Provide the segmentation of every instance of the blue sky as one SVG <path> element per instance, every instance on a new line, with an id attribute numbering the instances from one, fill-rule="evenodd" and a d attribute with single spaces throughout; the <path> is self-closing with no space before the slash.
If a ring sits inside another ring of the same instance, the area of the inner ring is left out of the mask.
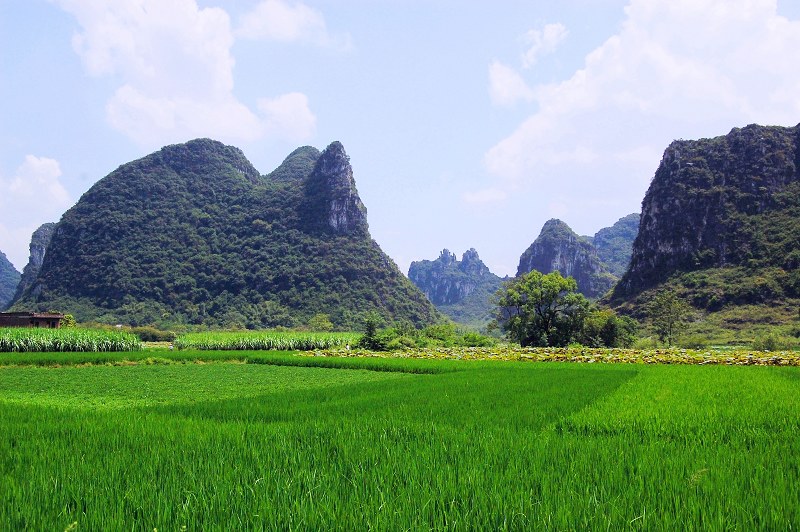
<path id="1" fill-rule="evenodd" d="M 56 220 L 93 184 L 120 165 L 170 144 L 208 136 L 239 147 L 262 173 L 271 172 L 294 147 L 341 141 L 350 155 L 359 192 L 367 207 L 372 236 L 405 272 L 412 260 L 433 259 L 445 247 L 458 254 L 473 246 L 496 274 L 514 274 L 519 257 L 549 218 L 559 217 L 581 234 L 591 234 L 636 211 L 665 148 L 672 139 L 716 136 L 750 123 L 794 126 L 800 121 L 800 5 L 790 0 L 566 0 L 562 1 L 284 0 L 0 0 L 0 248 L 21 271 L 32 231 L 42 223 Z"/>

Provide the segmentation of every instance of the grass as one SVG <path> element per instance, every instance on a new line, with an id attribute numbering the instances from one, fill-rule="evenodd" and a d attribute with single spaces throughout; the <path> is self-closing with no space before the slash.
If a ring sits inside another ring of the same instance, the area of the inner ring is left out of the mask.
<path id="1" fill-rule="evenodd" d="M 755 367 L 537 363 L 399 359 L 341 359 L 252 353 L 249 365 L 224 361 L 239 360 L 208 352 L 205 364 L 54 366 L 0 366 L 0 522 L 5 529 L 156 529 L 544 529 L 788 529 L 800 526 L 800 465 L 800 369 L 791 367 Z"/>
<path id="2" fill-rule="evenodd" d="M 44 352 L 48 351 L 63 352 L 105 352 L 134 351 L 142 349 L 141 343 L 135 335 L 122 332 L 75 328 L 48 329 L 30 328 L 0 328 L 0 352 Z"/>
<path id="3" fill-rule="evenodd" d="M 357 333 L 335 332 L 250 331 L 232 332 L 216 332 L 187 333 L 180 336 L 174 342 L 175 347 L 179 349 L 222 350 L 257 350 L 306 351 L 318 349 L 325 349 L 338 348 L 356 344 L 361 336 Z"/>

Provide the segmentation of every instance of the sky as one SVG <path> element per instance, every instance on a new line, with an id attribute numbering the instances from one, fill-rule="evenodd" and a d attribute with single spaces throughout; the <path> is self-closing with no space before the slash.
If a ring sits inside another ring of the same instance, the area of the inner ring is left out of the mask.
<path id="1" fill-rule="evenodd" d="M 472 247 L 498 275 L 514 275 L 520 257 L 549 218 L 561 218 L 579 234 L 591 235 L 639 208 L 664 151 L 672 140 L 715 137 L 752 123 L 793 126 L 800 122 L 800 1 L 781 0 L 303 0 L 0 0 L 0 248 L 20 271 L 26 264 L 31 233 L 42 223 L 57 221 L 93 184 L 119 166 L 170 145 L 206 136 L 240 148 L 261 173 L 270 173 L 296 146 L 311 145 L 322 149 L 338 139 L 348 152 L 373 237 L 405 273 L 411 261 L 436 258 L 444 247 L 459 255 Z"/>

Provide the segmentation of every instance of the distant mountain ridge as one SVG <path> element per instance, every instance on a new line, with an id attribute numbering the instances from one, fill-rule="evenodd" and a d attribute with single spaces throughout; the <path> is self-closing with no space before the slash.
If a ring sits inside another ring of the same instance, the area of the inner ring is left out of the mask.
<path id="1" fill-rule="evenodd" d="M 599 257 L 596 248 L 586 239 L 577 235 L 563 220 L 551 219 L 545 223 L 538 237 L 520 257 L 517 274 L 519 276 L 534 270 L 546 274 L 557 271 L 565 277 L 575 277 L 579 291 L 589 298 L 597 299 L 611 288 L 616 281 L 616 277 L 610 273 Z"/>
<path id="2" fill-rule="evenodd" d="M 322 152 L 308 146 L 294 150 L 274 172 L 262 177 L 239 149 L 204 138 L 169 147 L 122 166 L 98 182 L 59 221 L 35 281 L 27 288 L 15 307 L 71 310 L 79 320 L 96 320 L 112 323 L 182 323 L 232 327 L 300 326 L 316 314 L 325 313 L 338 328 L 359 329 L 366 312 L 377 312 L 386 322 L 409 321 L 421 326 L 438 320 L 440 315 L 370 237 L 365 208 L 358 195 L 349 160 L 340 142 L 334 142 Z"/>
<path id="3" fill-rule="evenodd" d="M 491 320 L 493 308 L 490 302 L 491 297 L 500 287 L 503 279 L 492 273 L 480 259 L 477 251 L 472 248 L 463 254 L 460 262 L 448 249 L 444 249 L 436 260 L 425 260 L 412 262 L 409 269 L 408 277 L 439 310 L 456 322 L 481 328 Z"/>
<path id="4" fill-rule="evenodd" d="M 715 312 L 732 305 L 763 304 L 785 309 L 786 316 L 796 316 L 796 302 L 800 295 L 800 127 L 788 127 L 751 125 L 734 129 L 726 135 L 708 139 L 674 141 L 666 150 L 642 204 L 641 228 L 634 244 L 630 266 L 609 300 L 615 305 L 639 308 L 648 292 L 666 285 L 676 288 L 697 308 Z"/>
<path id="5" fill-rule="evenodd" d="M 598 257 L 610 273 L 619 278 L 624 274 L 628 267 L 632 252 L 632 245 L 638 233 L 640 217 L 640 213 L 633 213 L 620 219 L 611 226 L 601 229 L 592 237 L 585 237 L 597 250 Z"/>

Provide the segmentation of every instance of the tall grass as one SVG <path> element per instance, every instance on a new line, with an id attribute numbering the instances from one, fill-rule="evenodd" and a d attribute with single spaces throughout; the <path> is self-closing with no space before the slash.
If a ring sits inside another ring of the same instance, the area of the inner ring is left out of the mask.
<path id="1" fill-rule="evenodd" d="M 74 328 L 50 329 L 26 328 L 0 328 L 0 352 L 97 352 L 136 351 L 142 348 L 141 343 L 136 336 L 128 333 L 113 331 L 105 331 Z"/>
<path id="2" fill-rule="evenodd" d="M 315 332 L 246 331 L 248 332 L 212 332 L 188 333 L 180 336 L 174 341 L 174 346 L 179 349 L 222 350 L 268 350 L 291 351 L 304 351 L 339 348 L 356 344 L 361 335 L 356 333 Z"/>
<path id="3" fill-rule="evenodd" d="M 800 470 L 796 464 L 800 437 L 800 370 L 792 368 L 505 363 L 413 360 L 411 365 L 449 370 L 433 374 L 382 373 L 353 370 L 238 364 L 62 368 L 0 367 L 0 529 L 60 529 L 74 525 L 79 529 L 414 529 L 535 530 L 614 529 L 790 530 L 800 526 Z M 347 359 L 352 368 L 386 361 Z M 409 361 L 389 361 L 402 369 Z M 318 358 L 295 357 L 310 364 Z"/>

